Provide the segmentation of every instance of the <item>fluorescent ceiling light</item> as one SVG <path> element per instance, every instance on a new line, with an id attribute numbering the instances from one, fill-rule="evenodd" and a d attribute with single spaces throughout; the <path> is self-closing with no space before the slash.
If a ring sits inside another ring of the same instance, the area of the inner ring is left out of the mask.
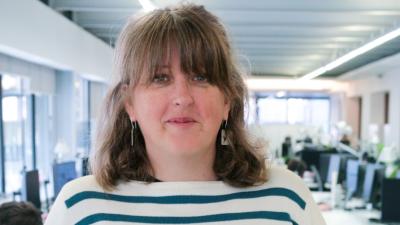
<path id="1" fill-rule="evenodd" d="M 365 13 L 366 15 L 379 16 L 395 16 L 400 15 L 400 11 L 398 10 L 376 10 L 374 11 L 368 11 Z"/>
<path id="2" fill-rule="evenodd" d="M 347 83 L 345 82 L 333 80 L 320 80 L 316 79 L 309 81 L 305 80 L 285 79 L 274 79 L 255 77 L 248 77 L 245 81 L 249 91 L 278 91 L 276 92 L 283 91 L 332 91 L 332 92 L 344 90 L 347 86 L 346 87 Z"/>
<path id="3" fill-rule="evenodd" d="M 399 36 L 400 36 L 400 28 L 397 29 L 382 36 L 356 49 L 350 52 L 330 63 L 311 72 L 307 74 L 300 78 L 302 80 L 309 80 L 321 75 L 322 74 L 337 67 L 346 62 L 370 50 L 391 40 Z"/>
<path id="4" fill-rule="evenodd" d="M 142 6 L 144 10 L 144 11 L 148 12 L 153 10 L 157 8 L 150 0 L 139 0 L 139 1 Z"/>
<path id="5" fill-rule="evenodd" d="M 350 26 L 346 26 L 345 25 L 344 30 L 349 31 L 369 31 L 378 30 L 379 28 L 378 26 L 364 25 L 354 25 Z"/>

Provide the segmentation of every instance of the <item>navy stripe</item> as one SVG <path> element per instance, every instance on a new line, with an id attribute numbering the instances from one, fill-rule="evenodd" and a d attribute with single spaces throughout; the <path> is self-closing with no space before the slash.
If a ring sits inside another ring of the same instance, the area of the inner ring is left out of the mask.
<path id="1" fill-rule="evenodd" d="M 239 192 L 230 194 L 220 195 L 185 195 L 163 196 L 128 196 L 104 193 L 100 192 L 88 191 L 81 192 L 74 195 L 65 201 L 67 208 L 69 208 L 78 203 L 84 200 L 89 199 L 98 199 L 115 201 L 131 203 L 145 203 L 168 204 L 206 204 L 238 199 L 246 199 L 270 196 L 279 196 L 286 197 L 293 201 L 303 209 L 305 209 L 306 204 L 304 200 L 297 194 L 291 190 L 284 188 L 270 188 L 254 191 Z"/>
<path id="2" fill-rule="evenodd" d="M 183 224 L 204 223 L 211 222 L 232 221 L 236 220 L 257 219 L 266 219 L 271 220 L 286 221 L 291 223 L 294 225 L 299 225 L 291 219 L 289 214 L 283 212 L 261 211 L 255 211 L 253 212 L 231 213 L 218 214 L 201 216 L 185 217 L 166 217 L 144 216 L 127 215 L 115 214 L 108 214 L 104 213 L 94 214 L 84 218 L 74 225 L 86 225 L 91 224 L 102 221 L 127 222 L 162 224 Z"/>

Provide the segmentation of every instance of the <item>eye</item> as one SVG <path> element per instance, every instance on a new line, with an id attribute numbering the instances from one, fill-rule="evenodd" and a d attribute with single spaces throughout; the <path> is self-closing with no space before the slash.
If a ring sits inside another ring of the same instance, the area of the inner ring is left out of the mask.
<path id="1" fill-rule="evenodd" d="M 170 79 L 168 74 L 155 74 L 152 80 L 153 83 L 157 83 L 161 84 L 163 83 L 167 83 Z"/>
<path id="2" fill-rule="evenodd" d="M 205 75 L 199 74 L 195 74 L 197 75 L 194 75 L 192 79 L 194 80 L 192 81 L 203 83 L 207 83 L 208 81 L 207 77 Z"/>

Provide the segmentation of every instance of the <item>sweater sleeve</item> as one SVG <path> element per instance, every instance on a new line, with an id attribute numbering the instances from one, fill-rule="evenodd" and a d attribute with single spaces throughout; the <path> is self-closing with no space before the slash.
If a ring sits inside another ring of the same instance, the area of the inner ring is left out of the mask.
<path id="1" fill-rule="evenodd" d="M 308 225 L 326 225 L 319 208 L 315 202 L 309 189 L 301 178 L 297 175 L 290 171 L 286 169 L 280 168 L 272 168 L 271 170 L 274 175 L 275 180 L 278 180 L 279 185 L 285 186 L 299 194 L 301 198 L 305 201 L 306 205 L 304 212 L 304 223 Z"/>
<path id="2" fill-rule="evenodd" d="M 306 214 L 310 222 L 311 222 L 310 225 L 326 225 L 321 213 L 320 210 L 312 197 L 310 192 L 308 190 L 308 192 L 307 196 L 305 196 L 307 204 L 307 207 L 305 208 Z"/>
<path id="3" fill-rule="evenodd" d="M 80 192 L 90 187 L 97 187 L 95 182 L 93 176 L 87 176 L 85 177 L 81 177 L 73 180 L 64 185 L 57 197 L 51 208 L 49 213 L 46 219 L 44 225 L 71 225 L 76 223 L 78 219 L 79 215 L 76 215 L 77 212 L 68 208 L 65 201 L 75 194 Z"/>
<path id="4" fill-rule="evenodd" d="M 65 196 L 67 191 L 65 186 L 60 192 L 51 208 L 49 213 L 45 221 L 44 225 L 65 225 L 70 224 L 67 217 L 67 208 L 65 202 Z"/>

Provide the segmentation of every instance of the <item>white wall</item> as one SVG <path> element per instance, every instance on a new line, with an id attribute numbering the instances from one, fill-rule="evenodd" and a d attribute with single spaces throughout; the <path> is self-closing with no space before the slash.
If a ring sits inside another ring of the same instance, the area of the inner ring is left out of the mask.
<path id="1" fill-rule="evenodd" d="M 29 84 L 29 89 L 31 93 L 42 94 L 55 94 L 55 75 L 56 71 L 48 67 L 29 62 L 6 55 L 0 53 L 0 74 L 5 74 L 22 76 L 29 79 L 30 83 Z"/>
<path id="2" fill-rule="evenodd" d="M 362 97 L 362 125 L 361 135 L 362 139 L 367 140 L 369 135 L 368 129 L 370 124 L 375 121 L 374 117 L 376 116 L 371 108 L 378 107 L 383 107 L 379 104 L 373 104 L 374 94 L 388 91 L 390 96 L 389 103 L 389 118 L 390 134 L 387 142 L 394 143 L 398 150 L 400 146 L 400 71 L 400 67 L 399 63 L 400 54 L 369 65 L 359 70 L 353 72 L 347 76 L 355 80 L 349 81 L 347 93 L 348 97 L 358 96 Z"/>
<path id="3" fill-rule="evenodd" d="M 109 80 L 112 68 L 112 57 L 113 51 L 111 47 L 65 18 L 37 0 L 0 0 L 0 52 L 19 58 L 61 69 L 67 69 L 79 74 L 87 75 L 99 80 Z"/>

